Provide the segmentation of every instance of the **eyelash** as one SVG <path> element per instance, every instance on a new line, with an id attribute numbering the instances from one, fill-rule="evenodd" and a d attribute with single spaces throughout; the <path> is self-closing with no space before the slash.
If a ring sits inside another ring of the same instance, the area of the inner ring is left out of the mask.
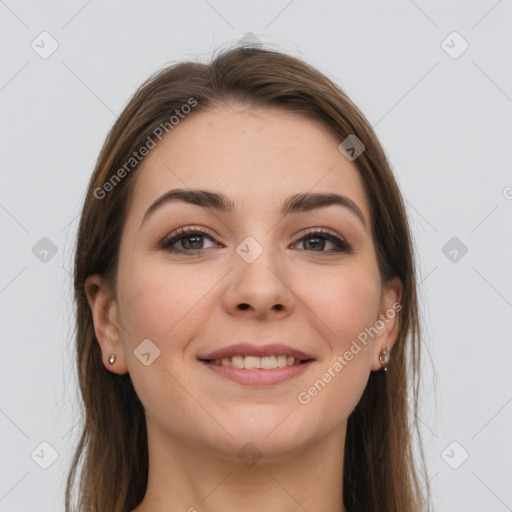
<path id="1" fill-rule="evenodd" d="M 182 240 L 197 235 L 202 235 L 207 237 L 216 242 L 213 236 L 207 231 L 202 229 L 198 229 L 194 227 L 182 227 L 164 238 L 158 247 L 172 253 L 189 253 L 196 254 L 204 249 L 191 249 L 189 250 L 172 248 L 172 246 Z M 314 252 L 325 253 L 340 252 L 352 255 L 353 251 L 349 244 L 342 238 L 329 232 L 323 228 L 319 228 L 311 231 L 302 236 L 296 243 L 313 238 L 322 238 L 327 240 L 336 245 L 337 249 L 325 251 L 315 251 L 303 249 L 308 252 Z"/>

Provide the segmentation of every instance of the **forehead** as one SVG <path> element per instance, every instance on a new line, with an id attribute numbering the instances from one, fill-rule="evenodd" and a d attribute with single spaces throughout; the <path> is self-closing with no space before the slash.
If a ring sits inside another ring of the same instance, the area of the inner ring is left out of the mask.
<path id="1" fill-rule="evenodd" d="M 163 193 L 173 188 L 199 188 L 222 192 L 239 206 L 260 210 L 273 204 L 277 210 L 283 199 L 293 193 L 312 192 L 338 193 L 348 197 L 358 205 L 370 226 L 369 206 L 360 175 L 355 164 L 347 159 L 338 149 L 339 141 L 319 122 L 293 112 L 275 108 L 254 108 L 243 105 L 230 105 L 203 112 L 197 112 L 182 121 L 152 149 L 141 164 L 132 200 L 133 208 L 137 210 L 146 207 Z"/>

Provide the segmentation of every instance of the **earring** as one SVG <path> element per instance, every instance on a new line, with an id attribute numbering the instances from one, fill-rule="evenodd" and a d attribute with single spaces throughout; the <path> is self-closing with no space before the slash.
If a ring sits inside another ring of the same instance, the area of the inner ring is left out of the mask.
<path id="1" fill-rule="evenodd" d="M 388 372 L 387 371 L 387 366 L 389 362 L 390 358 L 390 353 L 388 347 L 385 345 L 383 345 L 380 352 L 379 356 L 379 360 L 383 366 L 384 371 Z"/>
<path id="2" fill-rule="evenodd" d="M 110 365 L 113 365 L 115 361 L 116 358 L 114 354 L 110 355 L 110 356 L 108 361 Z"/>

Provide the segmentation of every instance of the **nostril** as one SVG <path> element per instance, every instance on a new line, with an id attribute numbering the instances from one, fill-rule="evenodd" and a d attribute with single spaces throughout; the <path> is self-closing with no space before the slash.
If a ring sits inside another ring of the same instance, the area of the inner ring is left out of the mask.
<path id="1" fill-rule="evenodd" d="M 250 305 L 246 303 L 243 303 L 239 305 L 239 307 L 240 309 L 245 310 L 251 307 L 250 306 Z M 283 305 L 279 304 L 278 304 L 274 306 L 273 305 L 273 309 L 280 311 L 283 309 Z"/>

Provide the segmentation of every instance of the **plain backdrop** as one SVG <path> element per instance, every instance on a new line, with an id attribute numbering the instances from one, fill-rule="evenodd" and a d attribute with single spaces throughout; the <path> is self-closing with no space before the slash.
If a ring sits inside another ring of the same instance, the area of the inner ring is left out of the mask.
<path id="1" fill-rule="evenodd" d="M 510 333 L 512 314 L 512 151 L 512 2 L 508 0 L 428 2 L 424 0 L 363 1 L 291 0 L 244 2 L 229 0 L 156 1 L 74 0 L 68 2 L 1 0 L 0 5 L 1 28 L 0 107 L 1 182 L 0 213 L 2 256 L 0 270 L 1 348 L 0 429 L 1 435 L 0 512 L 63 511 L 64 480 L 79 431 L 73 345 L 72 261 L 77 222 L 86 186 L 105 136 L 136 88 L 152 73 L 169 63 L 185 59 L 208 60 L 214 49 L 250 37 L 302 58 L 329 76 L 346 91 L 374 127 L 386 151 L 407 203 L 416 248 L 424 339 L 424 378 L 420 418 L 436 512 L 512 511 L 512 345 Z"/>

